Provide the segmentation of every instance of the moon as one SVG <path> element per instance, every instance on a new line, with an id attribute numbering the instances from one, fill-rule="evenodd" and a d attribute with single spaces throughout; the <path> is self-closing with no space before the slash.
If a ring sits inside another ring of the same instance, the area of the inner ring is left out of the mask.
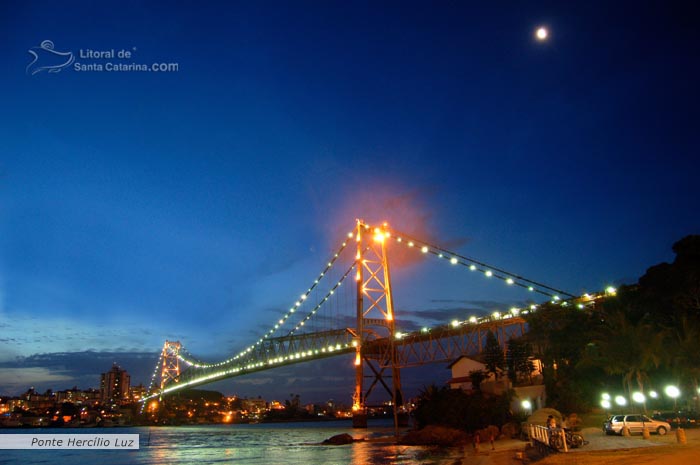
<path id="1" fill-rule="evenodd" d="M 548 28 L 543 27 L 539 27 L 536 31 L 536 38 L 541 41 L 547 40 L 549 33 L 547 29 Z"/>

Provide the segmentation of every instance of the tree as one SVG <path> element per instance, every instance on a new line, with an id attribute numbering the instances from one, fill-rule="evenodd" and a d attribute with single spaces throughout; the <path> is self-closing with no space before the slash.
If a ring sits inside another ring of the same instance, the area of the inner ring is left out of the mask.
<path id="1" fill-rule="evenodd" d="M 595 328 L 601 323 L 596 312 L 578 310 L 574 307 L 548 303 L 539 306 L 536 311 L 527 313 L 528 332 L 522 339 L 530 344 L 533 354 L 542 361 L 542 373 L 549 405 L 564 412 L 578 412 L 585 411 L 596 402 L 596 398 L 605 381 L 605 375 L 600 368 L 588 366 L 584 368 L 579 366 L 588 345 L 592 340 Z"/>
<path id="2" fill-rule="evenodd" d="M 669 335 L 667 347 L 674 373 L 677 378 L 683 380 L 691 388 L 689 392 L 700 392 L 699 388 L 700 372 L 700 350 L 698 350 L 698 341 L 700 341 L 700 327 L 692 321 L 690 317 L 685 316 L 679 319 L 678 324 L 669 329 Z M 694 396 L 696 411 L 700 406 L 700 400 L 698 396 Z"/>
<path id="3" fill-rule="evenodd" d="M 643 319 L 660 331 L 664 331 L 668 336 L 665 349 L 669 356 L 670 371 L 692 392 L 697 392 L 700 375 L 700 352 L 697 347 L 700 336 L 700 235 L 687 236 L 673 244 L 672 248 L 676 256 L 672 263 L 662 263 L 649 268 L 629 296 L 623 296 L 637 308 L 635 316 Z M 700 408 L 700 399 L 697 399 L 695 408 Z"/>
<path id="4" fill-rule="evenodd" d="M 549 404 L 563 411 L 582 411 L 587 404 L 592 406 L 601 389 L 608 386 L 613 377 L 621 377 L 624 390 L 643 389 L 656 379 L 666 381 L 672 374 L 686 387 L 685 392 L 697 392 L 700 376 L 700 353 L 697 342 L 700 338 L 700 235 L 686 237 L 672 245 L 676 256 L 672 263 L 663 263 L 650 267 L 636 284 L 620 286 L 617 295 L 596 303 L 595 307 L 578 310 L 572 305 L 545 304 L 527 315 L 528 333 L 524 336 L 543 363 L 543 374 Z M 514 365 L 510 370 L 513 377 L 515 369 Z M 700 408 L 699 398 L 695 407 Z"/>
<path id="5" fill-rule="evenodd" d="M 479 393 L 470 395 L 459 389 L 451 389 L 446 386 L 438 388 L 434 384 L 420 391 L 414 414 L 419 429 L 432 424 L 445 426 L 472 431 L 483 428 L 491 424 L 501 426 L 511 419 L 509 395 L 486 397 Z"/>
<path id="6" fill-rule="evenodd" d="M 644 391 L 644 384 L 648 379 L 648 374 L 651 369 L 658 368 L 662 361 L 665 333 L 652 325 L 644 321 L 633 323 L 624 311 L 617 311 L 606 316 L 604 323 L 598 330 L 593 343 L 598 350 L 592 352 L 594 362 L 600 365 L 607 373 L 615 375 L 622 375 L 623 388 L 630 394 L 633 389 L 634 382 L 642 393 Z"/>
<path id="7" fill-rule="evenodd" d="M 505 355 L 508 377 L 514 385 L 522 379 L 526 379 L 532 382 L 531 374 L 534 370 L 534 365 L 531 359 L 532 351 L 528 343 L 523 338 L 513 338 L 508 341 L 506 355 Z"/>
<path id="8" fill-rule="evenodd" d="M 469 377 L 472 387 L 476 392 L 481 390 L 480 384 L 488 377 L 488 373 L 483 370 L 474 370 L 469 372 Z"/>
<path id="9" fill-rule="evenodd" d="M 489 331 L 486 336 L 483 355 L 485 364 L 487 369 L 487 372 L 492 373 L 498 378 L 505 365 L 505 360 L 503 351 L 496 337 L 492 331 Z"/>

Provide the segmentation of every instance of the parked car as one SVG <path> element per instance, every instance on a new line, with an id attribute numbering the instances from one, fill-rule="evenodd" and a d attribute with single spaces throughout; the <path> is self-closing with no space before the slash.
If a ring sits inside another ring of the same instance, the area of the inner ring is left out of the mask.
<path id="1" fill-rule="evenodd" d="M 645 425 L 650 433 L 656 433 L 660 435 L 665 435 L 672 428 L 668 422 L 651 419 L 647 416 L 642 414 L 621 414 L 619 415 L 611 415 L 605 422 L 603 426 L 603 431 L 607 434 L 622 434 L 623 426 L 627 426 L 631 434 L 637 433 L 641 433 Z"/>
<path id="2" fill-rule="evenodd" d="M 698 416 L 695 412 L 687 411 L 680 411 L 676 412 L 672 411 L 666 411 L 664 412 L 655 412 L 652 417 L 653 419 L 667 422 L 673 426 L 680 426 L 685 428 L 698 426 Z"/>

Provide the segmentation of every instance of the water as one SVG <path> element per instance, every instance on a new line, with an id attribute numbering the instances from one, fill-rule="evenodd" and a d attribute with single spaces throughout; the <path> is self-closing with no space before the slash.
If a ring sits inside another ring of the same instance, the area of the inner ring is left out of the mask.
<path id="1" fill-rule="evenodd" d="M 117 434 L 138 433 L 140 437 L 140 449 L 128 451 L 94 450 L 0 450 L 0 464 L 41 465 L 45 464 L 60 465 L 113 465 L 136 464 L 150 465 L 193 464 L 199 465 L 218 464 L 247 465 L 411 465 L 415 464 L 434 465 L 452 464 L 461 454 L 461 450 L 392 445 L 389 441 L 394 431 L 390 423 L 371 423 L 367 430 L 352 429 L 348 421 L 340 422 L 194 426 L 129 428 L 0 430 L 0 434 Z M 322 441 L 334 435 L 347 432 L 356 438 L 368 438 L 368 441 L 339 446 L 320 445 Z"/>

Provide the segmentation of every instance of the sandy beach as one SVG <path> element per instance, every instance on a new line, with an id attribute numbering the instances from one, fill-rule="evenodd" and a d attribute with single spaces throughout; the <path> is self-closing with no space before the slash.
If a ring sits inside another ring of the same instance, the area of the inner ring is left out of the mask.
<path id="1" fill-rule="evenodd" d="M 495 450 L 483 446 L 478 453 L 466 447 L 460 465 L 512 465 L 536 462 L 541 465 L 604 465 L 612 463 L 616 465 L 639 465 L 664 463 L 662 465 L 682 465 L 700 463 L 700 429 L 686 429 L 686 444 L 678 444 L 675 430 L 664 436 L 652 435 L 647 441 L 640 435 L 626 437 L 605 435 L 600 428 L 586 428 L 582 432 L 588 444 L 579 449 L 574 449 L 568 452 L 553 453 L 546 457 L 540 458 L 526 451 L 528 444 L 517 440 L 506 440 L 496 441 Z M 516 452 L 524 452 L 524 459 L 516 458 Z"/>

